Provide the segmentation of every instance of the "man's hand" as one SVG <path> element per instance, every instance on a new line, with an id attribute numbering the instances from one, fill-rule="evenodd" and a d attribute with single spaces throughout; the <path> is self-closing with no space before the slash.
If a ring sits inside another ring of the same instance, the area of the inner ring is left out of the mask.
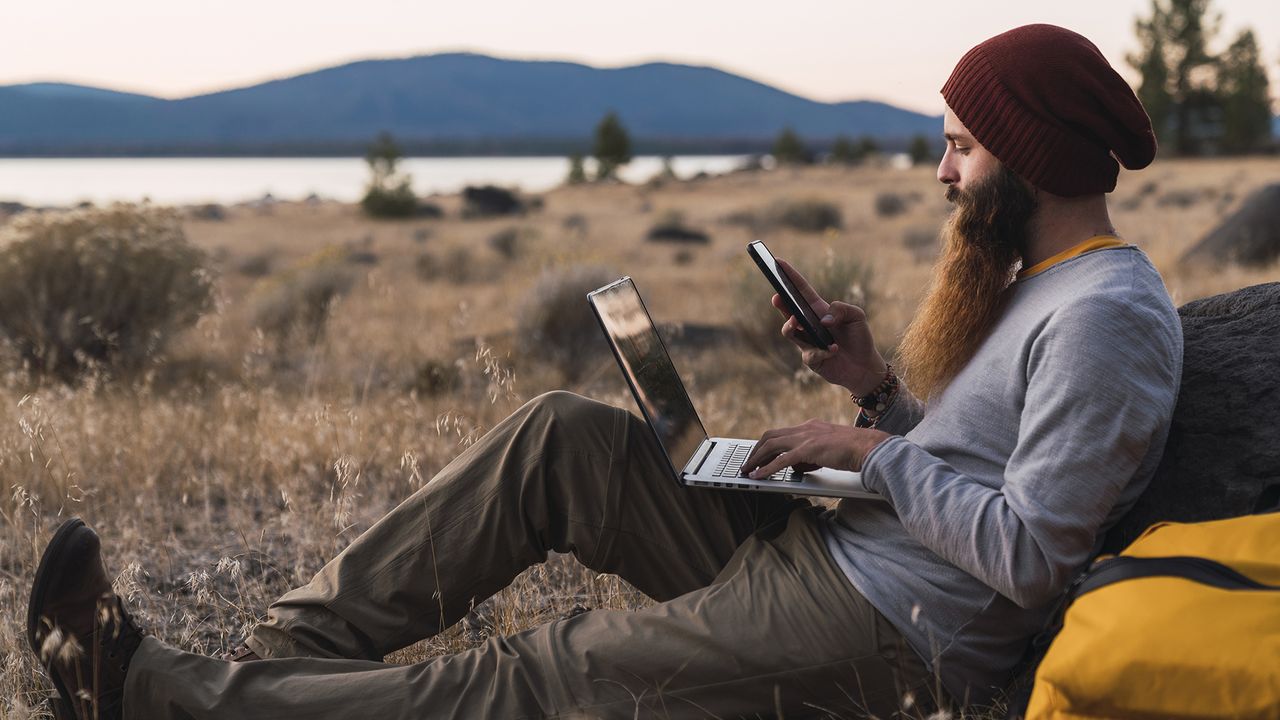
<path id="1" fill-rule="evenodd" d="M 830 303 L 821 298 L 805 278 L 781 258 L 776 261 L 790 278 L 805 301 L 809 303 L 836 341 L 826 349 L 816 348 L 803 339 L 802 330 L 777 294 L 772 295 L 772 303 L 786 319 L 781 332 L 802 351 L 802 359 L 806 366 L 832 384 L 840 386 L 859 396 L 867 394 L 883 380 L 887 368 L 885 362 L 875 347 L 865 313 L 860 307 L 838 301 Z"/>
<path id="2" fill-rule="evenodd" d="M 887 432 L 866 428 L 858 428 L 815 420 L 810 420 L 801 425 L 767 431 L 756 444 L 741 469 L 754 479 L 767 477 L 789 466 L 800 472 L 806 472 L 822 467 L 842 470 L 861 471 L 864 458 L 881 442 L 891 437 Z"/>

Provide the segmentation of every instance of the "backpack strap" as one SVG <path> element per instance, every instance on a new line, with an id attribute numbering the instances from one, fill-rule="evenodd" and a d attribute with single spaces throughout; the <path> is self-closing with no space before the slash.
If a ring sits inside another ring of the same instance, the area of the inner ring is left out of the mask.
<path id="1" fill-rule="evenodd" d="M 1149 577 L 1177 577 L 1228 590 L 1280 590 L 1280 586 L 1273 586 L 1258 582 L 1221 563 L 1204 558 L 1185 556 L 1151 557 L 1117 556 L 1099 562 L 1073 591 L 1073 600 L 1089 592 L 1120 581 Z"/>

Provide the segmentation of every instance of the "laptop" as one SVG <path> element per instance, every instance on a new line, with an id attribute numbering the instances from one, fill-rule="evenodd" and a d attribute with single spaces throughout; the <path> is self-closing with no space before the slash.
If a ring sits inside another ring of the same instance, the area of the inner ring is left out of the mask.
<path id="1" fill-rule="evenodd" d="M 692 486 L 846 498 L 884 499 L 881 495 L 865 489 L 860 473 L 825 468 L 803 473 L 788 468 L 768 478 L 755 479 L 741 476 L 741 468 L 756 440 L 709 437 L 697 413 L 631 278 L 625 277 L 588 294 L 589 301 L 648 425 L 656 437 L 677 482 Z"/>

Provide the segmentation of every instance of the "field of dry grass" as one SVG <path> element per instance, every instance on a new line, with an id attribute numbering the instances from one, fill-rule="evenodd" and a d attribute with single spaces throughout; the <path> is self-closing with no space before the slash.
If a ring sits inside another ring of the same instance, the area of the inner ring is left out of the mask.
<path id="1" fill-rule="evenodd" d="M 219 271 L 217 308 L 173 344 L 168 360 L 137 381 L 91 380 L 79 388 L 35 384 L 15 372 L 0 378 L 0 468 L 5 484 L 0 516 L 0 718 L 49 717 L 44 680 L 25 642 L 26 599 L 34 569 L 53 527 L 70 515 L 82 516 L 103 535 L 111 570 L 152 633 L 182 648 L 212 654 L 234 645 L 277 595 L 302 582 L 360 532 L 523 401 L 557 386 L 632 408 L 630 397 L 607 353 L 571 384 L 554 368 L 518 353 L 513 332 L 521 304 L 542 273 L 584 263 L 634 277 L 657 321 L 722 327 L 749 301 L 771 313 L 763 279 L 750 299 L 739 289 L 750 270 L 743 245 L 758 235 L 803 270 L 834 253 L 872 266 L 867 309 L 881 349 L 889 356 L 928 279 L 932 238 L 947 210 L 931 170 L 811 168 L 729 176 L 657 186 L 577 186 L 548 192 L 541 209 L 522 218 L 460 221 L 458 197 L 439 198 L 447 217 L 391 223 L 369 221 L 353 206 L 288 204 L 231 208 L 225 221 L 188 220 L 187 237 L 211 252 Z M 1280 269 L 1207 273 L 1179 267 L 1176 259 L 1255 189 L 1280 177 L 1280 160 L 1164 161 L 1146 172 L 1122 175 L 1112 214 L 1124 238 L 1146 250 L 1162 273 L 1176 303 L 1280 277 Z M 677 342 L 672 349 L 708 426 L 718 433 L 748 435 L 813 417 L 851 419 L 846 397 L 829 387 L 795 378 L 745 345 L 729 340 L 712 348 Z M 594 576 L 566 557 L 554 557 L 488 603 L 475 620 L 394 655 L 394 661 L 410 661 L 471 646 L 487 633 L 509 633 L 566 613 L 574 607 L 636 607 L 647 601 L 615 578 Z M 274 342 L 253 328 L 253 309 L 283 275 L 332 245 L 351 251 L 354 288 L 331 308 L 326 331 L 316 344 Z M 821 198 L 841 207 L 844 228 L 820 234 L 746 227 L 729 219 L 782 199 Z M 706 245 L 672 245 L 643 239 L 655 219 L 672 210 L 712 237 Z M 520 241 L 511 259 L 489 245 L 490 235 L 515 227 Z M 874 206 L 883 192 L 906 199 L 905 213 L 881 218 Z M 426 366 L 451 369 L 445 391 L 421 380 Z"/>

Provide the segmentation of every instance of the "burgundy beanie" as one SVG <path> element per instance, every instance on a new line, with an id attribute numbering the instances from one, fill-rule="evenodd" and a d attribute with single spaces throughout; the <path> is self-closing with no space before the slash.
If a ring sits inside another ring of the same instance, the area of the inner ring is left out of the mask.
<path id="1" fill-rule="evenodd" d="M 1136 95 L 1089 40 L 1074 32 L 1045 23 L 1019 27 L 988 39 L 964 55 L 941 90 L 946 103 L 977 140 L 1015 174 L 1047 192 L 1068 197 L 1111 192 L 1115 187 L 1119 163 L 1128 169 L 1141 169 L 1153 161 L 1157 146 L 1150 120 Z"/>

